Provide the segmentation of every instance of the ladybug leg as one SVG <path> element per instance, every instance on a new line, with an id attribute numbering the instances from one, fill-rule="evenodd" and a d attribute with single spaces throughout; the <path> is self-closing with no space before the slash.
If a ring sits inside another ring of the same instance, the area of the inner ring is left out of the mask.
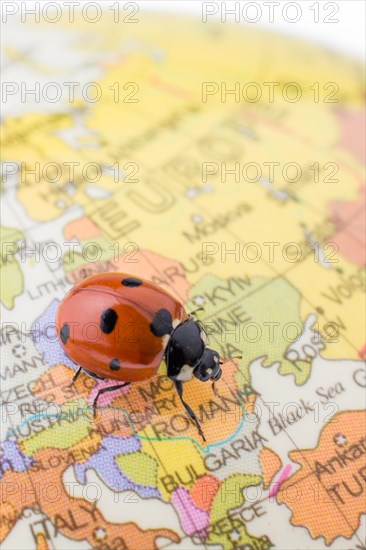
<path id="1" fill-rule="evenodd" d="M 195 423 L 198 431 L 204 441 L 206 442 L 204 435 L 199 422 L 196 415 L 189 405 L 183 400 L 183 385 L 182 381 L 174 380 L 175 387 L 182 403 L 190 417 Z"/>
<path id="2" fill-rule="evenodd" d="M 107 392 L 113 391 L 131 384 L 131 382 L 126 382 L 124 383 L 107 387 L 100 389 L 94 399 L 93 404 L 93 410 L 94 418 L 96 414 L 97 404 L 97 403 L 100 396 L 101 395 Z"/>
<path id="3" fill-rule="evenodd" d="M 71 386 L 72 385 L 73 385 L 76 381 L 82 370 L 82 368 L 80 365 L 77 370 L 75 372 L 72 378 Z"/>
<path id="4" fill-rule="evenodd" d="M 106 379 L 95 374 L 87 369 L 83 368 L 84 367 L 79 366 L 76 370 L 72 378 L 71 386 L 72 385 L 73 385 L 82 371 L 83 371 L 93 378 L 97 380 L 104 380 Z"/>

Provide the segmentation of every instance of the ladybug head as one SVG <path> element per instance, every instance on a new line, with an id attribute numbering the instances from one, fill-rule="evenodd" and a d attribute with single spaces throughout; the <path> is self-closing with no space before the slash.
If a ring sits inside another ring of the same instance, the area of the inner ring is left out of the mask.
<path id="1" fill-rule="evenodd" d="M 205 348 L 204 352 L 202 356 L 199 360 L 193 371 L 193 375 L 197 378 L 202 381 L 212 380 L 217 381 L 221 377 L 222 373 L 221 365 L 219 354 L 215 351 L 209 348 Z"/>
<path id="2" fill-rule="evenodd" d="M 201 324 L 189 317 L 188 319 L 176 327 L 172 333 L 166 348 L 165 356 L 169 378 L 179 381 L 186 381 L 191 379 L 193 375 L 202 381 L 212 380 L 216 381 L 220 378 L 221 374 L 220 358 L 217 352 L 206 347 L 207 338 Z"/>
<path id="3" fill-rule="evenodd" d="M 173 380 L 179 396 L 187 412 L 196 425 L 199 433 L 202 437 L 204 441 L 206 441 L 198 419 L 191 407 L 183 400 L 183 382 L 191 379 L 193 375 L 202 381 L 213 380 L 212 388 L 216 394 L 215 383 L 222 375 L 221 365 L 224 363 L 220 359 L 218 352 L 206 347 L 206 335 L 200 323 L 190 317 L 175 328 L 172 332 L 168 341 L 165 352 L 165 358 L 168 377 Z"/>

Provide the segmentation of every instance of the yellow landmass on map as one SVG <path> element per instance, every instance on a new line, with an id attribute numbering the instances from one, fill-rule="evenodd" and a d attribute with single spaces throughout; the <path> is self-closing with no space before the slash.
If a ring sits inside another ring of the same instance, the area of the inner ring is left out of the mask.
<path id="1" fill-rule="evenodd" d="M 24 277 L 21 264 L 18 257 L 16 254 L 19 250 L 18 242 L 25 237 L 22 231 L 9 227 L 1 227 L 1 239 L 2 243 L 0 261 L 1 293 L 1 301 L 7 309 L 13 309 L 15 304 L 16 297 L 22 293 L 24 289 Z"/>

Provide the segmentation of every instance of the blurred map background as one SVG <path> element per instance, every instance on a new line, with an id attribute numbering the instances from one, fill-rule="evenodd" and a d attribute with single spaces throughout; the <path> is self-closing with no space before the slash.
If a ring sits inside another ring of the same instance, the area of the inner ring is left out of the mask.
<path id="1" fill-rule="evenodd" d="M 1 541 L 4 549 L 185 549 L 365 549 L 366 441 L 365 426 L 365 146 L 364 69 L 358 62 L 310 43 L 215 18 L 152 13 L 135 3 L 93 4 L 71 17 L 70 3 L 60 2 L 61 12 L 41 3 L 38 15 L 28 16 L 23 3 L 6 2 L 8 25 L 3 41 L 1 328 Z M 117 270 L 149 278 L 176 296 L 191 311 L 203 305 L 200 316 L 211 342 L 224 358 L 242 353 L 243 359 L 226 362 L 217 397 L 209 386 L 194 380 L 185 386 L 187 400 L 199 414 L 208 442 L 203 444 L 178 401 L 162 364 L 155 379 L 105 396 L 100 417 L 94 420 L 89 407 L 97 390 L 110 384 L 81 375 L 74 388 L 70 388 L 73 364 L 62 352 L 54 332 L 54 316 L 59 301 L 71 286 L 91 273 Z M 319 18 L 338 16 L 319 7 Z"/>

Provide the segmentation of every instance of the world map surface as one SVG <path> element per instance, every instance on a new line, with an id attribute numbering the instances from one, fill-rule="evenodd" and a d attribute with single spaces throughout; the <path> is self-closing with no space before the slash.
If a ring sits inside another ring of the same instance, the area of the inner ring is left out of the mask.
<path id="1" fill-rule="evenodd" d="M 365 391 L 365 180 L 363 168 L 365 149 L 362 68 L 354 61 L 314 45 L 240 25 L 140 12 L 114 22 L 112 12 L 94 25 L 79 16 L 72 22 L 15 24 L 4 38 L 4 79 L 7 83 L 3 114 L 1 302 L 1 542 L 5 549 L 240 549 L 244 550 L 344 548 L 365 549 L 366 442 Z M 183 408 L 162 363 L 155 378 L 101 396 L 96 418 L 91 405 L 97 391 L 116 382 L 95 380 L 84 373 L 71 385 L 75 365 L 63 352 L 55 332 L 55 313 L 66 291 L 87 276 L 109 270 L 147 278 L 173 295 L 190 312 L 202 308 L 196 315 L 208 334 L 210 345 L 226 360 L 216 393 L 196 378 L 185 385 L 185 397 L 200 419 L 207 440 L 205 444 Z"/>

